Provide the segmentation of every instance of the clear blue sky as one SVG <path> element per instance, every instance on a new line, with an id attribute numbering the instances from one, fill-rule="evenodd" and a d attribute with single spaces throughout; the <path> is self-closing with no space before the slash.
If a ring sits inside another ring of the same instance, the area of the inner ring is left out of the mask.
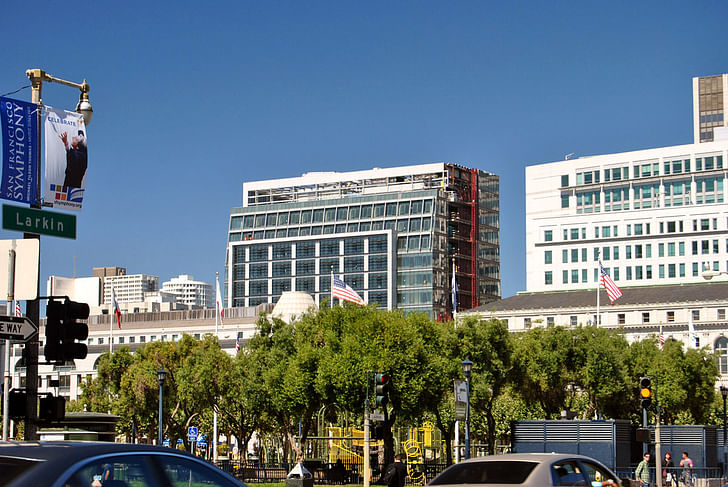
<path id="1" fill-rule="evenodd" d="M 158 275 L 161 282 L 183 273 L 213 283 L 216 271 L 223 273 L 229 211 L 241 203 L 243 181 L 296 176 L 306 171 L 349 170 L 440 161 L 456 162 L 501 176 L 501 243 L 503 296 L 525 289 L 524 166 L 563 159 L 565 154 L 590 155 L 693 142 L 691 77 L 728 72 L 727 1 L 498 2 L 494 1 L 289 1 L 66 2 L 5 0 L 0 10 L 3 25 L 0 94 L 28 85 L 25 69 L 40 68 L 55 76 L 74 81 L 88 80 L 95 114 L 88 130 L 90 155 L 84 208 L 78 215 L 78 236 L 75 241 L 42 236 L 41 288 L 49 275 L 72 276 L 75 255 L 77 276 L 90 276 L 94 266 L 124 266 L 129 272 Z M 79 91 L 45 83 L 43 101 L 49 106 L 74 110 Z M 0 238 L 22 238 L 19 233 L 2 231 Z M 12 96 L 30 101 L 29 88 Z"/>

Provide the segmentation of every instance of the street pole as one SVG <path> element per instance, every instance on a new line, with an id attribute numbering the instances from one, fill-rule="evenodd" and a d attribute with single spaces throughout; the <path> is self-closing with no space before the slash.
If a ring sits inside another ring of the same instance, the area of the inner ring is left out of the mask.
<path id="1" fill-rule="evenodd" d="M 37 138 L 38 142 L 36 158 L 37 167 L 36 178 L 37 199 L 35 204 L 31 204 L 31 208 L 40 209 L 41 182 L 41 155 L 42 149 L 41 133 L 42 111 L 42 99 L 41 94 L 43 81 L 53 82 L 80 89 L 81 94 L 75 111 L 82 114 L 86 125 L 90 123 L 93 112 L 88 96 L 90 88 L 86 81 L 80 84 L 75 83 L 51 76 L 41 69 L 28 69 L 25 74 L 31 82 L 32 94 L 32 103 L 36 104 L 38 108 L 36 113 L 37 121 Z M 38 384 L 38 371 L 39 339 L 37 335 L 26 343 L 23 352 L 26 368 L 26 387 L 27 395 L 25 413 L 25 430 L 24 439 L 32 441 L 39 439 L 37 431 Z M 39 264 L 36 270 L 37 290 L 35 299 L 26 302 L 26 316 L 35 324 L 40 324 L 40 300 L 36 297 L 40 295 L 40 235 L 33 233 L 24 233 L 24 239 L 38 239 L 39 257 Z"/>
<path id="2" fill-rule="evenodd" d="M 465 458 L 466 460 L 471 458 L 470 438 L 470 379 L 473 362 L 466 358 L 462 363 L 464 373 L 466 381 L 466 413 L 465 436 Z"/>
<path id="3" fill-rule="evenodd" d="M 720 390 L 723 400 L 723 476 L 724 478 L 728 476 L 728 446 L 727 444 L 728 432 L 726 428 L 727 424 L 727 418 L 726 403 L 728 396 L 728 387 L 721 385 Z"/>
<path id="4" fill-rule="evenodd" d="M 364 458 L 363 487 L 370 487 L 370 471 L 371 467 L 370 462 L 370 429 L 369 406 L 368 396 L 369 378 L 373 372 L 367 370 L 366 379 L 365 406 L 364 410 L 365 414 L 364 423 Z"/>
<path id="5" fill-rule="evenodd" d="M 9 415 L 9 400 L 10 378 L 10 354 L 12 343 L 10 339 L 6 339 L 5 344 L 4 371 L 3 396 L 3 428 L 2 441 L 8 441 L 9 437 L 10 420 Z M 12 302 L 14 298 L 14 282 L 15 260 L 16 254 L 14 249 L 9 250 L 8 271 L 7 311 L 7 316 L 14 316 L 12 308 Z"/>
<path id="6" fill-rule="evenodd" d="M 161 369 L 157 371 L 159 386 L 159 400 L 158 431 L 158 446 L 161 446 L 163 441 L 163 384 L 165 379 L 166 373 L 165 369 Z"/>

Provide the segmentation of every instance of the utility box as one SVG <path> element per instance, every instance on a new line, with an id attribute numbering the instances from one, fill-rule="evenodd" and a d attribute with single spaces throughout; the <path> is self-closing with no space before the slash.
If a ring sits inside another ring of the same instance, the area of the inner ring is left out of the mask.
<path id="1" fill-rule="evenodd" d="M 511 435 L 512 451 L 516 453 L 548 453 L 552 452 L 578 454 L 589 456 L 601 462 L 612 470 L 629 469 L 632 431 L 629 421 L 625 420 L 602 420 L 592 421 L 570 420 L 534 420 L 532 421 L 516 421 L 512 423 Z"/>

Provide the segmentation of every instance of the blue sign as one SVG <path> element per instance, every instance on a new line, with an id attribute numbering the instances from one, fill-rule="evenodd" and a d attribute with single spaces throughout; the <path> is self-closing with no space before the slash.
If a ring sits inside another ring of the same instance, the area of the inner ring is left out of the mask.
<path id="1" fill-rule="evenodd" d="M 179 438 L 178 438 L 176 442 L 177 445 L 179 445 L 183 443 L 183 440 Z"/>
<path id="2" fill-rule="evenodd" d="M 169 447 L 170 445 L 170 440 L 167 438 L 166 437 L 163 441 L 163 446 L 165 446 Z"/>
<path id="3" fill-rule="evenodd" d="M 0 198 L 24 203 L 33 204 L 38 202 L 37 194 L 38 156 L 38 120 L 37 115 L 38 105 L 23 101 L 0 97 L 0 122 L 2 133 L 2 181 L 0 185 Z"/>
<path id="4" fill-rule="evenodd" d="M 188 440 L 191 441 L 196 441 L 198 433 L 198 428 L 193 426 L 189 427 L 188 428 Z"/>

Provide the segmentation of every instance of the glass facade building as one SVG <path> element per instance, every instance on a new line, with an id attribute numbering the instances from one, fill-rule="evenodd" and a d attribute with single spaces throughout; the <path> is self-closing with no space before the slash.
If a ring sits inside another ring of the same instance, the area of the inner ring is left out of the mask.
<path id="1" fill-rule="evenodd" d="M 468 169 L 452 164 L 431 164 L 345 173 L 313 173 L 294 178 L 244 184 L 244 205 L 231 211 L 228 233 L 226 293 L 232 306 L 253 306 L 263 303 L 275 303 L 284 291 L 303 291 L 312 295 L 317 303 L 330 298 L 331 273 L 339 275 L 368 302 L 383 308 L 425 313 L 442 318 L 452 312 L 451 294 L 452 272 L 454 268 L 459 289 L 459 310 L 474 307 L 483 299 L 487 301 L 500 297 L 498 177 L 481 171 Z"/>

